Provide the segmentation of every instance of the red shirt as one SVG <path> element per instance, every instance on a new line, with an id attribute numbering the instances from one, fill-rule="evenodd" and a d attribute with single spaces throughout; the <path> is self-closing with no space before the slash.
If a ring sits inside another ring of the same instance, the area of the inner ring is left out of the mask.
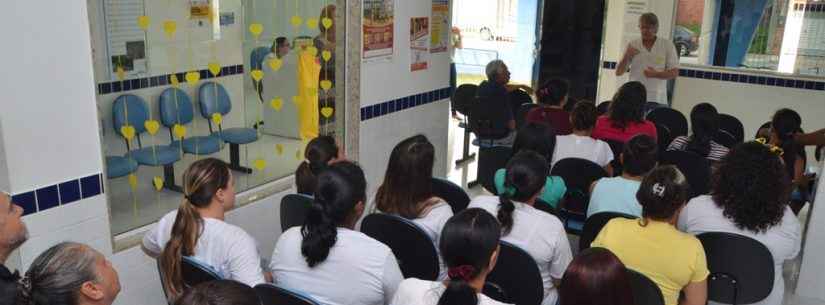
<path id="1" fill-rule="evenodd" d="M 546 107 L 536 107 L 528 112 L 526 118 L 526 122 L 531 123 L 535 123 L 548 125 L 554 128 L 556 135 L 568 135 L 572 133 L 572 126 L 570 120 L 570 114 L 562 109 Z"/>
<path id="2" fill-rule="evenodd" d="M 649 136 L 656 140 L 657 140 L 657 131 L 655 125 L 651 122 L 646 120 L 641 123 L 629 123 L 624 130 L 620 129 L 614 127 L 611 119 L 608 116 L 604 115 L 598 118 L 594 129 L 591 136 L 596 139 L 605 140 L 611 140 L 624 143 L 637 134 L 644 134 Z"/>

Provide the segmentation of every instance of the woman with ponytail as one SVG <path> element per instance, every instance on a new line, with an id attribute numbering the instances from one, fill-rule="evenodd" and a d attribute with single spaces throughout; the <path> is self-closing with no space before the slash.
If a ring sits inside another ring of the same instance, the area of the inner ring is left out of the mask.
<path id="1" fill-rule="evenodd" d="M 544 292 L 544 305 L 556 305 L 557 293 L 556 288 L 572 258 L 570 246 L 565 230 L 560 220 L 552 215 L 534 208 L 544 186 L 549 170 L 548 163 L 546 159 L 537 153 L 529 150 L 517 153 L 508 163 L 506 169 L 506 177 L 504 191 L 498 196 L 480 196 L 473 199 L 468 208 L 481 208 L 496 216 L 501 224 L 503 235 L 502 240 L 509 242 L 526 251 L 536 261 L 543 280 Z"/>
<path id="2" fill-rule="evenodd" d="M 394 305 L 505 305 L 492 299 L 481 293 L 488 275 L 495 266 L 498 254 L 501 229 L 495 217 L 482 209 L 472 208 L 463 211 L 450 218 L 444 227 L 439 245 L 441 254 L 449 270 L 449 279 L 435 282 L 410 278 L 403 281 L 400 285 L 392 303 Z"/>
<path id="3" fill-rule="evenodd" d="M 281 235 L 274 249 L 270 265 L 276 284 L 284 287 L 301 291 L 310 295 L 322 304 L 329 305 L 345 305 L 354 304 L 375 305 L 388 304 L 403 278 L 395 257 L 389 247 L 353 229 L 365 210 L 366 191 L 366 180 L 360 167 L 348 161 L 342 161 L 331 165 L 319 174 L 313 204 L 302 227 L 293 227 Z"/>
<path id="4" fill-rule="evenodd" d="M 296 186 L 298 194 L 313 195 L 317 182 L 317 177 L 320 172 L 332 163 L 345 159 L 343 154 L 343 150 L 339 148 L 334 138 L 330 136 L 319 136 L 308 143 L 305 149 L 304 154 L 305 159 L 298 167 L 295 174 L 296 180 Z"/>
<path id="5" fill-rule="evenodd" d="M 795 213 L 799 212 L 809 198 L 810 190 L 810 177 L 805 174 L 807 157 L 804 147 L 795 141 L 795 136 L 803 132 L 801 128 L 801 117 L 796 111 L 785 108 L 777 111 L 772 118 L 770 138 L 767 142 L 771 145 L 781 148 L 781 154 L 788 176 L 791 179 L 792 185 L 791 207 Z"/>
<path id="6" fill-rule="evenodd" d="M 537 107 L 529 111 L 526 117 L 526 121 L 530 123 L 544 124 L 553 128 L 558 135 L 567 135 L 573 132 L 570 120 L 570 113 L 564 109 L 568 101 L 569 84 L 565 80 L 557 79 L 551 79 L 543 84 L 535 93 L 542 107 Z"/>
<path id="7" fill-rule="evenodd" d="M 720 161 L 729 152 L 728 148 L 712 140 L 719 131 L 719 114 L 714 106 L 708 103 L 701 103 L 693 107 L 690 115 L 692 135 L 676 137 L 670 144 L 667 149 L 669 151 L 687 151 L 695 153 L 706 158 L 711 161 Z"/>
<path id="8" fill-rule="evenodd" d="M 194 162 L 184 173 L 184 199 L 177 211 L 170 212 L 159 221 L 157 226 L 148 232 L 144 237 L 143 244 L 144 250 L 149 256 L 158 257 L 166 290 L 172 300 L 184 292 L 181 262 L 184 256 L 190 257 L 215 269 L 223 278 L 235 280 L 251 286 L 266 282 L 262 271 L 260 258 L 255 240 L 241 228 L 224 222 L 225 212 L 234 206 L 235 200 L 234 179 L 227 164 L 215 158 L 207 158 Z"/>

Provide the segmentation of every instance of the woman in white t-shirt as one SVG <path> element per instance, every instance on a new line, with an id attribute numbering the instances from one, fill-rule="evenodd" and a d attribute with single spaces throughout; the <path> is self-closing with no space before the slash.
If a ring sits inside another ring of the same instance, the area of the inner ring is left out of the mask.
<path id="1" fill-rule="evenodd" d="M 533 207 L 544 186 L 549 170 L 548 164 L 544 157 L 533 151 L 523 151 L 516 154 L 507 164 L 507 173 L 504 190 L 498 197 L 492 196 L 480 196 L 473 199 L 469 205 L 470 208 L 481 208 L 495 215 L 501 224 L 503 232 L 502 240 L 509 242 L 526 251 L 536 262 L 543 280 L 544 298 L 542 305 L 556 305 L 557 293 L 557 287 L 572 257 L 569 241 L 561 221 L 552 215 Z"/>
<path id="2" fill-rule="evenodd" d="M 241 228 L 224 222 L 225 212 L 234 206 L 235 198 L 234 179 L 226 162 L 213 158 L 207 158 L 195 162 L 186 170 L 183 177 L 184 187 L 184 199 L 180 207 L 164 216 L 153 229 L 146 233 L 143 240 L 144 251 L 149 255 L 159 259 L 166 290 L 172 299 L 176 299 L 183 291 L 181 264 L 182 256 L 188 256 L 215 269 L 222 277 L 238 281 L 250 286 L 266 282 L 261 266 L 261 261 L 255 240 Z"/>
<path id="3" fill-rule="evenodd" d="M 430 238 L 434 242 L 435 248 L 439 248 L 438 243 L 443 226 L 453 214 L 452 208 L 442 199 L 435 196 L 432 191 L 432 171 L 434 163 L 434 147 L 424 135 L 417 135 L 406 139 L 396 145 L 392 151 L 382 185 L 378 189 L 375 199 L 375 206 L 380 212 L 397 215 L 410 220 L 421 228 Z M 446 271 L 442 261 L 438 278 L 442 280 L 446 278 Z"/>
<path id="4" fill-rule="evenodd" d="M 428 281 L 412 278 L 404 280 L 400 285 L 391 305 L 505 305 L 486 296 L 481 293 L 488 275 L 495 266 L 499 251 L 499 242 L 501 234 L 501 229 L 495 217 L 483 209 L 471 208 L 463 211 L 448 220 L 441 235 L 440 246 L 440 251 L 449 270 L 449 279 L 444 281 Z"/>
<path id="5" fill-rule="evenodd" d="M 591 161 L 603 167 L 612 177 L 612 168 L 609 163 L 615 158 L 610 147 L 606 142 L 592 138 L 591 135 L 597 121 L 598 115 L 596 108 L 592 103 L 588 103 L 580 102 L 575 105 L 571 114 L 570 119 L 573 130 L 572 134 L 560 136 L 556 136 L 556 143 L 551 168 L 560 160 L 568 158 L 579 158 Z"/>
<path id="6" fill-rule="evenodd" d="M 389 304 L 403 278 L 395 256 L 387 246 L 353 229 L 365 208 L 366 181 L 362 170 L 356 165 L 348 161 L 342 161 L 331 165 L 319 174 L 313 203 L 303 226 L 290 228 L 280 236 L 273 252 L 270 266 L 276 285 L 305 292 L 324 305 L 347 305 L 352 304 L 375 305 Z"/>

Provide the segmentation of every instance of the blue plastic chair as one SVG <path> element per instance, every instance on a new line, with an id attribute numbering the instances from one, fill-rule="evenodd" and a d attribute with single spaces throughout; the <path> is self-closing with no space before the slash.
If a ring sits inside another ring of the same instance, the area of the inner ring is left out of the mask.
<path id="1" fill-rule="evenodd" d="M 251 69 L 262 69 L 262 62 L 265 58 L 271 51 L 269 47 L 257 47 L 251 52 L 250 57 L 250 65 Z"/>
<path id="2" fill-rule="evenodd" d="M 212 267 L 204 263 L 193 257 L 183 256 L 181 263 L 181 271 L 184 284 L 187 287 L 193 287 L 201 283 L 223 279 L 223 277 Z"/>
<path id="3" fill-rule="evenodd" d="M 252 128 L 230 128 L 224 129 L 221 125 L 213 126 L 211 118 L 213 114 L 218 113 L 225 116 L 231 111 L 232 107 L 231 100 L 225 88 L 220 84 L 213 82 L 208 82 L 199 87 L 199 99 L 201 115 L 209 121 L 210 131 L 225 142 L 230 144 L 230 168 L 234 170 L 246 173 L 252 173 L 251 168 L 240 166 L 240 160 L 239 145 L 251 143 L 258 140 L 258 135 L 256 130 Z"/>
<path id="4" fill-rule="evenodd" d="M 194 136 L 188 138 L 184 137 L 183 140 L 175 140 L 173 134 L 173 129 L 175 125 L 186 125 L 192 122 L 194 117 L 193 105 L 188 94 L 181 90 L 176 88 L 168 88 L 162 92 L 159 98 L 159 107 L 161 120 L 162 124 L 168 128 L 171 142 L 171 146 L 180 149 L 185 153 L 199 155 L 209 155 L 220 151 L 222 142 L 221 139 L 215 136 Z"/>
<path id="5" fill-rule="evenodd" d="M 149 119 L 149 111 L 145 101 L 140 97 L 129 94 L 119 96 L 114 102 L 113 107 L 113 126 L 116 132 L 123 137 L 128 151 L 126 157 L 132 159 L 141 165 L 152 166 L 163 166 L 164 170 L 164 188 L 175 191 L 182 192 L 181 188 L 175 184 L 173 164 L 181 159 L 179 151 L 173 147 L 167 145 L 143 146 L 140 135 L 147 131 L 144 123 Z M 134 148 L 131 142 L 122 134 L 122 128 L 125 124 L 134 128 L 134 139 L 137 144 L 137 148 Z"/>
<path id="6" fill-rule="evenodd" d="M 120 156 L 106 156 L 106 164 L 107 178 L 112 179 L 122 177 L 130 174 L 135 172 L 138 167 L 138 163 L 134 160 L 132 158 Z"/>
<path id="7" fill-rule="evenodd" d="M 317 305 L 322 304 L 310 296 L 303 292 L 282 287 L 267 283 L 256 285 L 254 288 L 263 305 Z"/>

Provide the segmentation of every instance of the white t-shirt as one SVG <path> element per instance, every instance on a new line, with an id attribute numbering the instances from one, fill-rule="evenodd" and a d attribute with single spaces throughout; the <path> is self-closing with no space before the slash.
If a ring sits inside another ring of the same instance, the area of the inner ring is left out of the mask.
<path id="1" fill-rule="evenodd" d="M 610 147 L 606 142 L 586 136 L 579 136 L 571 133 L 570 135 L 556 136 L 556 144 L 551 167 L 555 165 L 560 160 L 567 158 L 579 158 L 591 161 L 602 167 L 604 167 L 614 159 L 613 153 Z"/>
<path id="2" fill-rule="evenodd" d="M 433 205 L 428 213 L 422 217 L 412 220 L 412 222 L 419 226 L 428 236 L 433 242 L 439 258 L 439 271 L 438 280 L 444 280 L 447 276 L 447 271 L 439 252 L 439 244 L 441 232 L 446 223 L 453 215 L 452 209 L 445 201 L 440 201 Z"/>
<path id="3" fill-rule="evenodd" d="M 647 88 L 647 100 L 663 104 L 667 104 L 667 80 L 656 78 L 647 78 L 644 74 L 644 70 L 651 67 L 658 71 L 668 70 L 679 67 L 679 59 L 674 44 L 670 41 L 661 37 L 657 37 L 652 48 L 649 50 L 643 46 L 641 37 L 628 43 L 633 47 L 640 51 L 630 62 L 630 81 L 639 81 Z"/>
<path id="4" fill-rule="evenodd" d="M 523 203 L 514 202 L 515 208 L 513 215 L 513 226 L 508 234 L 502 237 L 502 240 L 511 243 L 524 250 L 536 261 L 543 280 L 544 292 L 544 298 L 543 305 L 555 305 L 558 297 L 556 288 L 551 279 L 561 279 L 572 258 L 570 244 L 563 226 L 560 220 L 551 214 L 538 210 L 531 206 Z M 499 198 L 495 196 L 478 196 L 471 201 L 468 208 L 481 208 L 496 216 L 499 209 Z"/>
<path id="5" fill-rule="evenodd" d="M 436 305 L 444 291 L 446 290 L 446 286 L 441 282 L 426 281 L 414 278 L 404 279 L 399 286 L 396 294 L 390 305 Z M 480 293 L 478 294 L 478 305 L 507 305 L 507 304 L 496 301 Z"/>
<path id="6" fill-rule="evenodd" d="M 374 305 L 389 304 L 399 284 L 403 279 L 398 263 L 390 248 L 360 232 L 338 227 L 337 239 L 326 260 L 310 268 L 301 252 L 302 235 L 300 227 L 294 227 L 283 233 L 277 243 L 273 252 L 270 266 L 275 284 L 307 293 L 322 304 L 329 305 L 348 305 L 353 304 Z"/>
<path id="7" fill-rule="evenodd" d="M 723 214 L 724 210 L 715 203 L 710 195 L 703 195 L 690 200 L 681 213 L 678 222 L 678 228 L 682 231 L 692 234 L 699 234 L 707 232 L 723 232 L 739 234 L 755 239 L 765 245 L 772 254 L 774 261 L 774 285 L 771 293 L 766 299 L 753 304 L 764 305 L 782 305 L 784 291 L 783 268 L 784 261 L 792 259 L 800 252 L 801 232 L 800 223 L 790 208 L 786 207 L 780 223 L 763 233 L 757 233 L 737 228 L 734 222 Z"/>
<path id="8" fill-rule="evenodd" d="M 212 267 L 224 278 L 238 281 L 250 286 L 254 286 L 265 282 L 261 266 L 261 261 L 256 242 L 249 234 L 239 227 L 214 218 L 203 218 L 204 227 L 196 245 L 193 257 L 199 261 Z M 172 228 L 178 212 L 176 210 L 170 212 L 160 219 L 158 225 L 144 235 L 143 242 L 144 248 L 153 253 L 159 254 L 170 239 Z"/>

